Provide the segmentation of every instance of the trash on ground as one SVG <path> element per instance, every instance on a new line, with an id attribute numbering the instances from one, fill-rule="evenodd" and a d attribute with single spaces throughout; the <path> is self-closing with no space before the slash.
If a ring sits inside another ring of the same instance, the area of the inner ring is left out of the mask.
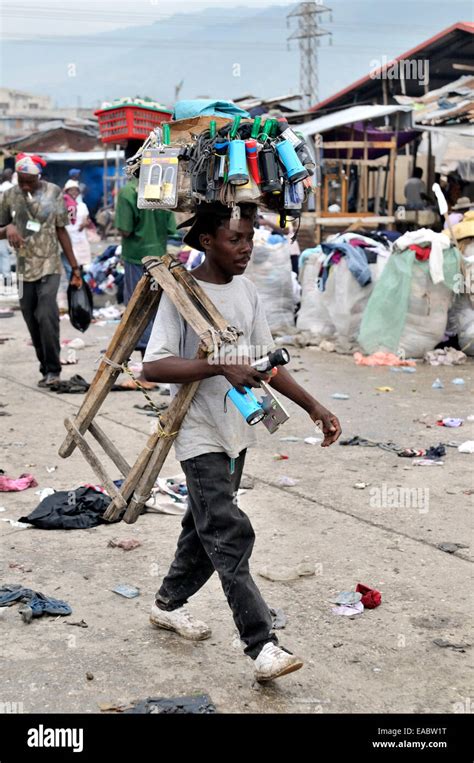
<path id="1" fill-rule="evenodd" d="M 331 395 L 331 398 L 341 400 L 346 400 L 350 398 L 350 397 L 348 394 L 344 393 L 340 393 L 336 392 Z"/>
<path id="2" fill-rule="evenodd" d="M 441 648 L 452 648 L 453 650 L 465 653 L 466 649 L 470 648 L 471 644 L 456 644 L 440 638 L 433 640 L 433 643 L 437 646 Z"/>
<path id="3" fill-rule="evenodd" d="M 380 605 L 382 600 L 381 593 L 377 590 L 369 587 L 363 584 L 358 583 L 356 587 L 356 591 L 362 594 L 361 601 L 365 608 L 369 609 L 373 609 Z"/>
<path id="4" fill-rule="evenodd" d="M 301 438 L 300 437 L 292 436 L 287 436 L 285 437 L 281 437 L 279 438 L 281 442 L 297 442 L 301 440 Z"/>
<path id="5" fill-rule="evenodd" d="M 281 608 L 277 608 L 269 607 L 269 610 L 272 617 L 272 626 L 273 630 L 285 628 L 287 621 L 287 616 Z"/>
<path id="6" fill-rule="evenodd" d="M 322 442 L 322 438 L 318 437 L 307 437 L 303 439 L 306 444 L 315 445 L 321 442 Z"/>
<path id="7" fill-rule="evenodd" d="M 57 470 L 58 467 L 56 466 L 49 466 L 51 467 L 46 467 L 47 474 L 48 473 L 52 473 Z"/>
<path id="8" fill-rule="evenodd" d="M 433 366 L 446 365 L 456 365 L 463 364 L 466 360 L 467 356 L 464 352 L 457 350 L 451 347 L 440 349 L 436 349 L 425 353 L 424 360 Z"/>
<path id="9" fill-rule="evenodd" d="M 469 440 L 471 441 L 466 441 L 458 446 L 458 451 L 462 453 L 467 453 L 471 454 L 474 453 L 474 440 Z"/>
<path id="10" fill-rule="evenodd" d="M 31 487 L 37 487 L 38 483 L 32 474 L 22 473 L 17 479 L 1 475 L 0 476 L 0 492 L 17 492 L 22 491 Z"/>
<path id="11" fill-rule="evenodd" d="M 393 353 L 380 351 L 367 356 L 364 356 L 359 352 L 354 353 L 353 356 L 356 364 L 370 366 L 399 366 L 416 367 L 416 360 L 405 360 L 401 358 Z"/>
<path id="12" fill-rule="evenodd" d="M 64 491 L 59 491 L 43 499 L 30 515 L 19 519 L 23 522 L 28 522 L 40 529 L 61 529 L 68 530 L 94 527 L 103 522 L 102 516 L 111 501 L 110 497 L 88 486 L 83 486 L 76 490 Z"/>
<path id="13" fill-rule="evenodd" d="M 13 527 L 21 529 L 27 529 L 31 527 L 32 527 L 32 525 L 28 523 L 7 518 L 1 518 L 0 521 L 3 521 L 8 523 Z"/>
<path id="14" fill-rule="evenodd" d="M 452 380 L 452 382 L 453 384 L 458 385 L 464 385 L 465 383 L 464 379 L 459 377 L 458 377 Z"/>
<path id="15" fill-rule="evenodd" d="M 123 710 L 124 714 L 214 714 L 218 712 L 207 694 L 167 698 L 149 698 L 134 703 L 130 709 Z"/>
<path id="16" fill-rule="evenodd" d="M 361 482 L 357 482 L 352 486 L 356 489 L 365 489 L 370 483 Z"/>
<path id="17" fill-rule="evenodd" d="M 341 591 L 334 599 L 329 599 L 330 603 L 340 605 L 344 605 L 353 606 L 359 602 L 362 598 L 362 593 L 351 591 Z"/>
<path id="18" fill-rule="evenodd" d="M 432 384 L 432 388 L 435 389 L 443 389 L 444 387 L 444 386 L 440 379 L 438 377 Z"/>
<path id="19" fill-rule="evenodd" d="M 308 562 L 303 562 L 295 566 L 289 567 L 288 566 L 274 567 L 267 565 L 262 567 L 258 570 L 258 574 L 262 577 L 269 580 L 277 582 L 283 582 L 296 580 L 301 577 L 306 577 L 315 575 L 315 565 Z"/>
<path id="20" fill-rule="evenodd" d="M 412 458 L 419 457 L 424 457 L 428 459 L 438 459 L 446 455 L 446 449 L 444 444 L 440 443 L 435 446 L 431 446 L 427 449 L 422 449 L 406 448 L 396 454 L 400 457 Z"/>
<path id="21" fill-rule="evenodd" d="M 276 460 L 288 460 L 289 458 L 289 456 L 285 454 L 278 453 L 273 455 L 273 459 Z"/>
<path id="22" fill-rule="evenodd" d="M 61 394 L 84 394 L 89 390 L 90 385 L 83 377 L 78 374 L 74 374 L 69 380 L 60 380 L 56 383 L 48 386 L 48 390 Z"/>
<path id="23" fill-rule="evenodd" d="M 107 544 L 108 547 L 117 548 L 121 548 L 126 551 L 133 550 L 141 546 L 142 545 L 140 541 L 136 539 L 124 539 L 117 541 L 113 539 L 110 539 Z"/>
<path id="24" fill-rule="evenodd" d="M 33 568 L 29 567 L 23 567 L 25 566 L 19 563 L 13 562 L 9 564 L 9 568 L 12 569 L 16 569 L 21 571 L 25 573 L 31 572 Z"/>
<path id="25" fill-rule="evenodd" d="M 290 477 L 286 476 L 281 476 L 277 481 L 277 485 L 284 487 L 292 487 L 298 484 L 298 480 L 296 480 Z"/>
<path id="26" fill-rule="evenodd" d="M 0 607 L 9 606 L 18 601 L 24 602 L 19 611 L 25 623 L 29 623 L 34 618 L 40 617 L 44 614 L 59 615 L 68 615 L 72 613 L 72 609 L 67 602 L 49 597 L 41 593 L 28 588 L 24 588 L 21 584 L 6 584 L 0 587 Z"/>
<path id="27" fill-rule="evenodd" d="M 464 544 L 449 542 L 443 542 L 438 544 L 437 543 L 437 548 L 447 553 L 451 554 L 456 553 L 459 549 L 468 548 L 469 546 Z"/>
<path id="28" fill-rule="evenodd" d="M 89 627 L 87 623 L 82 619 L 82 620 L 75 622 L 65 621 L 65 624 L 69 626 L 75 626 L 83 628 L 87 628 Z"/>
<path id="29" fill-rule="evenodd" d="M 375 388 L 377 390 L 375 391 L 384 392 L 390 392 L 394 391 L 394 388 L 387 386 L 379 386 Z"/>
<path id="30" fill-rule="evenodd" d="M 415 466 L 439 466 L 444 465 L 444 462 L 440 460 L 433 459 L 427 458 L 418 458 L 420 459 L 416 459 L 411 463 Z"/>
<path id="31" fill-rule="evenodd" d="M 462 426 L 464 420 L 461 418 L 455 418 L 445 417 L 447 418 L 438 419 L 436 423 L 438 426 L 442 426 L 452 428 L 456 428 Z"/>
<path id="32" fill-rule="evenodd" d="M 353 605 L 339 605 L 332 608 L 332 612 L 337 615 L 346 616 L 352 616 L 361 614 L 364 610 L 364 606 L 360 600 L 359 602 Z"/>
<path id="33" fill-rule="evenodd" d="M 140 590 L 136 587 L 125 584 L 119 584 L 116 588 L 112 589 L 112 591 L 126 598 L 134 598 L 140 596 Z"/>

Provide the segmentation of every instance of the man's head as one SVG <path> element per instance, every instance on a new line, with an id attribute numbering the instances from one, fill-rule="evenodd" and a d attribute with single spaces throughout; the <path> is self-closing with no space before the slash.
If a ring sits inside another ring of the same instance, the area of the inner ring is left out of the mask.
<path id="1" fill-rule="evenodd" d="M 415 166 L 413 173 L 413 177 L 416 178 L 421 179 L 423 174 L 423 170 L 421 167 L 417 166 L 416 168 Z"/>
<path id="2" fill-rule="evenodd" d="M 184 241 L 190 245 L 205 252 L 207 258 L 218 266 L 227 276 L 242 275 L 246 268 L 250 259 L 253 247 L 254 228 L 256 213 L 256 206 L 252 204 L 240 204 L 240 220 L 231 220 L 231 209 L 221 205 L 206 205 L 202 204 L 199 208 L 191 229 L 185 237 Z"/>
<path id="3" fill-rule="evenodd" d="M 3 182 L 11 182 L 13 174 L 13 170 L 10 168 L 6 168 L 3 172 L 1 176 L 2 183 Z"/>
<path id="4" fill-rule="evenodd" d="M 46 165 L 46 161 L 37 155 L 21 153 L 16 157 L 15 169 L 17 173 L 18 181 L 18 185 L 23 193 L 32 193 L 37 190 L 40 184 L 41 172 Z"/>
<path id="5" fill-rule="evenodd" d="M 69 170 L 68 175 L 70 179 L 74 180 L 78 180 L 81 173 L 81 170 L 77 168 L 73 168 Z"/>

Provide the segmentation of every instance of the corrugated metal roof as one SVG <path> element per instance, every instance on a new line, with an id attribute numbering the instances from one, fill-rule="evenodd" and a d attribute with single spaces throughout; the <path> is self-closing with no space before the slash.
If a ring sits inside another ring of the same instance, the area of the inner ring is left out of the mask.
<path id="1" fill-rule="evenodd" d="M 309 136 L 330 131 L 335 128 L 361 121 L 366 121 L 399 112 L 412 112 L 412 106 L 404 105 L 367 105 L 363 106 L 354 106 L 331 114 L 325 115 L 297 126 L 298 131 L 304 135 Z"/>

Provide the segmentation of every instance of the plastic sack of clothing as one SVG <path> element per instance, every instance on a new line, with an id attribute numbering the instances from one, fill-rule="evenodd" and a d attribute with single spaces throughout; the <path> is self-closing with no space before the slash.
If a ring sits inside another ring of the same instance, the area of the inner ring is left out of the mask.
<path id="1" fill-rule="evenodd" d="M 255 231 L 254 244 L 252 257 L 245 274 L 247 278 L 253 282 L 262 301 L 268 323 L 272 333 L 284 332 L 295 328 L 292 272 L 290 254 L 290 243 L 280 235 L 267 235 L 259 229 Z"/>
<path id="2" fill-rule="evenodd" d="M 449 312 L 448 326 L 451 334 L 457 334 L 460 349 L 468 355 L 474 356 L 474 238 L 466 246 L 464 243 L 464 248 L 462 262 L 462 268 L 463 272 L 460 276 L 459 281 L 455 289 L 456 293 L 453 304 Z"/>
<path id="3" fill-rule="evenodd" d="M 69 285 L 67 293 L 69 313 L 70 322 L 73 327 L 82 332 L 86 331 L 90 324 L 93 316 L 93 300 L 91 290 L 86 282 L 82 279 L 82 286 L 78 289 Z"/>
<path id="4" fill-rule="evenodd" d="M 326 258 L 320 246 L 303 252 L 300 261 L 300 278 L 302 285 L 302 301 L 297 320 L 297 326 L 300 331 L 306 330 L 311 332 L 317 344 L 324 339 L 331 339 L 335 341 L 337 351 L 343 353 L 350 352 L 355 347 L 363 313 L 373 289 L 374 284 L 378 279 L 387 261 L 388 251 L 376 257 L 376 262 L 367 264 L 370 281 L 362 286 L 351 271 L 347 260 L 344 256 L 330 268 L 324 284 L 324 291 L 320 290 L 321 282 L 321 267 Z"/>
<path id="5" fill-rule="evenodd" d="M 413 250 L 408 249 L 392 254 L 379 280 L 374 288 L 364 312 L 359 335 L 359 342 L 362 349 L 367 355 L 379 351 L 402 352 L 408 357 L 422 358 L 426 352 L 433 349 L 443 338 L 447 322 L 448 311 L 453 299 L 453 292 L 460 269 L 460 254 L 456 248 L 450 247 L 443 250 L 443 267 L 444 281 L 435 284 L 432 279 L 429 260 L 422 261 L 417 259 Z"/>
<path id="6" fill-rule="evenodd" d="M 336 331 L 328 312 L 323 292 L 319 288 L 319 277 L 323 256 L 318 246 L 304 251 L 300 258 L 299 278 L 302 290 L 300 307 L 297 317 L 297 330 L 310 332 L 316 345 L 324 339 L 329 339 L 335 336 Z"/>

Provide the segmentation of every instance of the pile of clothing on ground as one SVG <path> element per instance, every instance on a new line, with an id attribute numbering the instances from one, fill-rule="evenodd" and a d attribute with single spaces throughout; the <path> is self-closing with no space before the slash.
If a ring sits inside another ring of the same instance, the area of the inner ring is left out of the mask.
<path id="1" fill-rule="evenodd" d="M 324 243 L 302 252 L 299 264 L 299 276 L 302 289 L 301 305 L 297 318 L 297 330 L 310 333 L 316 345 L 323 340 L 334 340 L 336 351 L 349 352 L 356 346 L 362 315 L 374 287 L 385 267 L 392 251 L 393 241 L 398 234 L 388 231 L 370 232 L 355 230 L 329 237 Z"/>

